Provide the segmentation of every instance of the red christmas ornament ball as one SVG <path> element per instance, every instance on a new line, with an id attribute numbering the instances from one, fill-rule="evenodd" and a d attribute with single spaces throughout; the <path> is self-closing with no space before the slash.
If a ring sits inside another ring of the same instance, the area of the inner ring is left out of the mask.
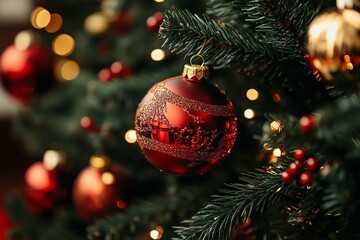
<path id="1" fill-rule="evenodd" d="M 89 116 L 85 116 L 81 118 L 80 123 L 81 128 L 85 131 L 91 133 L 98 133 L 100 130 L 100 128 L 93 119 Z"/>
<path id="2" fill-rule="evenodd" d="M 7 236 L 6 236 L 8 231 L 11 230 L 12 227 L 14 227 L 13 224 L 11 220 L 4 209 L 0 205 L 0 240 L 8 240 Z"/>
<path id="3" fill-rule="evenodd" d="M 99 168 L 92 166 L 87 167 L 82 170 L 76 178 L 73 187 L 73 200 L 76 210 L 83 219 L 87 221 L 93 221 L 100 217 L 118 210 L 122 210 L 126 208 L 127 202 L 130 198 L 131 194 L 130 193 L 132 185 L 132 180 L 127 170 L 119 165 L 113 164 L 103 168 Z"/>
<path id="4" fill-rule="evenodd" d="M 122 62 L 116 61 L 111 66 L 111 72 L 113 77 L 123 78 L 127 78 L 131 76 L 131 68 L 123 63 Z"/>
<path id="5" fill-rule="evenodd" d="M 135 126 L 137 134 L 137 141 L 145 157 L 149 162 L 162 171 L 173 174 L 186 176 L 202 174 L 206 172 L 217 164 L 225 157 L 229 154 L 236 140 L 237 131 L 236 118 L 233 105 L 219 88 L 204 79 L 205 73 L 200 69 L 195 69 L 199 73 L 194 75 L 185 73 L 183 75 L 167 79 L 153 86 L 145 96 L 139 105 L 136 113 Z"/>
<path id="6" fill-rule="evenodd" d="M 307 159 L 306 162 L 306 166 L 308 170 L 313 171 L 318 169 L 319 167 L 319 160 L 315 157 L 311 157 Z"/>
<path id="7" fill-rule="evenodd" d="M 293 176 L 287 171 L 283 172 L 282 171 L 281 177 L 281 181 L 287 183 L 291 183 L 292 179 L 293 181 Z"/>
<path id="8" fill-rule="evenodd" d="M 45 49 L 40 46 L 32 45 L 24 49 L 22 49 L 14 45 L 10 45 L 2 54 L 0 60 L 0 77 L 4 87 L 10 95 L 21 102 L 25 103 L 29 101 L 34 94 L 41 94 L 46 92 L 54 83 L 52 59 L 49 53 Z"/>
<path id="9" fill-rule="evenodd" d="M 154 32 L 158 31 L 161 24 L 163 20 L 163 13 L 161 12 L 156 12 L 156 13 L 149 17 L 146 22 L 147 27 L 150 31 Z"/>
<path id="10" fill-rule="evenodd" d="M 62 177 L 66 177 L 59 169 L 55 168 L 49 168 L 41 161 L 33 163 L 26 171 L 24 178 L 24 189 L 25 195 L 29 208 L 35 212 L 42 212 L 47 211 L 52 209 L 59 203 L 65 200 L 67 196 L 67 192 L 64 186 Z"/>

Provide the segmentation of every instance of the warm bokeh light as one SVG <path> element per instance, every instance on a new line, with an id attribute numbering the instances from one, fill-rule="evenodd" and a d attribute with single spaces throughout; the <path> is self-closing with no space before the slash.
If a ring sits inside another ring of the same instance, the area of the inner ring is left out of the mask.
<path id="1" fill-rule="evenodd" d="M 52 187 L 52 185 L 51 180 L 49 176 L 49 172 L 46 170 L 41 162 L 36 162 L 29 167 L 25 174 L 25 182 L 30 185 L 33 189 L 38 190 L 46 190 Z"/>
<path id="2" fill-rule="evenodd" d="M 106 15 L 101 12 L 97 12 L 90 15 L 86 18 L 84 23 L 84 27 L 88 33 L 96 35 L 99 34 L 101 34 L 107 31 L 109 27 L 110 23 L 109 19 Z"/>
<path id="3" fill-rule="evenodd" d="M 275 148 L 273 151 L 273 156 L 277 157 L 281 157 L 282 153 L 281 149 L 279 148 Z"/>
<path id="4" fill-rule="evenodd" d="M 258 91 L 255 89 L 249 89 L 246 94 L 247 98 L 250 100 L 254 101 L 258 99 L 259 95 Z"/>
<path id="5" fill-rule="evenodd" d="M 61 80 L 69 81 L 73 80 L 77 78 L 80 72 L 80 68 L 76 61 L 71 60 L 63 59 L 59 61 L 58 61 L 55 66 L 55 73 L 57 78 Z"/>
<path id="6" fill-rule="evenodd" d="M 250 109 L 246 109 L 244 112 L 244 117 L 248 119 L 251 119 L 255 117 L 255 113 L 254 110 Z"/>
<path id="7" fill-rule="evenodd" d="M 273 96 L 273 100 L 276 104 L 277 103 L 281 102 L 281 97 L 278 93 L 274 93 Z"/>
<path id="8" fill-rule="evenodd" d="M 90 161 L 90 165 L 98 169 L 102 169 L 103 168 L 107 165 L 108 161 L 108 160 L 105 156 L 95 155 L 91 157 Z"/>
<path id="9" fill-rule="evenodd" d="M 61 56 L 67 56 L 71 54 L 74 50 L 75 46 L 75 42 L 73 38 L 70 35 L 66 34 L 60 34 L 53 40 L 52 47 L 54 53 Z"/>
<path id="10" fill-rule="evenodd" d="M 115 179 L 113 174 L 109 172 L 104 172 L 101 176 L 102 182 L 106 185 L 110 185 L 114 183 Z"/>
<path id="11" fill-rule="evenodd" d="M 21 31 L 15 36 L 14 43 L 15 47 L 20 50 L 24 50 L 31 46 L 35 41 L 36 43 L 36 35 L 33 33 L 35 32 L 27 31 Z"/>
<path id="12" fill-rule="evenodd" d="M 45 168 L 49 170 L 51 170 L 55 169 L 58 165 L 64 161 L 64 154 L 58 151 L 53 150 L 49 150 L 44 153 L 43 162 Z"/>
<path id="13" fill-rule="evenodd" d="M 125 209 L 126 207 L 126 203 L 124 201 L 120 200 L 118 200 L 116 204 L 119 209 Z"/>
<path id="14" fill-rule="evenodd" d="M 165 51 L 161 49 L 154 49 L 151 53 L 151 59 L 155 61 L 162 61 L 165 57 Z"/>
<path id="15" fill-rule="evenodd" d="M 51 14 L 51 15 L 49 24 L 45 27 L 45 30 L 50 33 L 53 33 L 57 31 L 61 28 L 63 20 L 61 15 L 56 13 L 55 13 Z"/>
<path id="16" fill-rule="evenodd" d="M 157 227 L 155 227 L 157 228 L 150 231 L 150 235 L 151 239 L 158 240 L 162 238 L 164 230 L 163 227 L 159 226 Z"/>
<path id="17" fill-rule="evenodd" d="M 166 0 L 154 0 L 154 2 L 161 3 L 165 1 Z"/>
<path id="18" fill-rule="evenodd" d="M 281 131 L 281 123 L 279 121 L 275 120 L 270 123 L 270 127 L 272 131 L 277 131 L 277 132 Z"/>
<path id="19" fill-rule="evenodd" d="M 125 135 L 125 140 L 129 143 L 135 143 L 137 140 L 136 131 L 132 129 L 130 130 L 128 130 Z"/>
<path id="20" fill-rule="evenodd" d="M 50 12 L 44 8 L 42 7 L 36 7 L 32 12 L 30 18 L 31 23 L 34 28 L 41 29 L 45 27 L 49 24 L 51 17 Z"/>

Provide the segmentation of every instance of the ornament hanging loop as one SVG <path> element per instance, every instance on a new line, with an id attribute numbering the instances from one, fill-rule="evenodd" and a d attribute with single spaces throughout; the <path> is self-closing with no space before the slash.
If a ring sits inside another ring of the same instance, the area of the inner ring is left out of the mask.
<path id="1" fill-rule="evenodd" d="M 198 58 L 202 59 L 200 60 L 202 61 L 200 66 L 203 67 L 205 63 L 205 60 L 203 56 L 199 54 L 195 54 L 197 55 L 193 55 L 190 59 L 190 62 L 191 66 L 195 66 L 198 65 L 193 63 L 194 59 Z"/>

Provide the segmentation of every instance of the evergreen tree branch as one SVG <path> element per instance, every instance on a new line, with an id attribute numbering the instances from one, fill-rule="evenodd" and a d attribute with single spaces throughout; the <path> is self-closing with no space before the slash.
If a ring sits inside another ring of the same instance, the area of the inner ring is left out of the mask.
<path id="1" fill-rule="evenodd" d="M 203 46 L 202 53 L 207 60 L 207 63 L 212 65 L 216 68 L 236 67 L 238 69 L 256 69 L 273 62 L 284 61 L 294 57 L 292 50 L 285 45 L 280 49 L 275 48 L 261 34 L 257 34 L 251 30 L 244 28 L 240 31 L 231 26 L 219 24 L 205 15 L 201 17 L 194 15 L 187 11 L 179 10 L 175 8 L 174 10 L 165 12 L 164 20 L 160 32 L 160 37 L 165 39 L 163 45 L 168 47 L 172 52 L 181 53 L 185 53 L 185 56 L 191 56 L 197 54 Z"/>
<path id="2" fill-rule="evenodd" d="M 213 200 L 190 219 L 183 222 L 184 226 L 176 227 L 176 231 L 180 239 L 193 239 L 200 240 L 217 239 L 221 240 L 230 239 L 233 230 L 242 220 L 249 218 L 252 213 L 256 212 L 262 214 L 269 207 L 287 196 L 292 188 L 280 181 L 280 174 L 283 170 L 284 166 L 278 166 L 276 167 L 270 167 L 268 171 L 257 171 L 244 174 L 242 179 L 243 183 L 227 184 L 228 188 L 220 191 L 221 195 L 215 195 Z"/>
<path id="3" fill-rule="evenodd" d="M 235 27 L 238 26 L 243 26 L 243 27 L 250 24 L 245 22 L 246 16 L 242 9 L 243 5 L 249 0 L 240 0 L 236 1 L 230 0 L 209 0 L 207 3 L 208 7 L 206 13 L 211 16 Z"/>

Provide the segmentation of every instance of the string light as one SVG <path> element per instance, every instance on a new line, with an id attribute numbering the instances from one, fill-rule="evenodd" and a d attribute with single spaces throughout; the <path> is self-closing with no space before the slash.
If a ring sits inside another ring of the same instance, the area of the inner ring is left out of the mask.
<path id="1" fill-rule="evenodd" d="M 161 3 L 165 1 L 166 0 L 154 0 L 154 2 Z"/>
<path id="2" fill-rule="evenodd" d="M 159 226 L 156 227 L 156 228 L 150 231 L 150 235 L 151 239 L 158 240 L 162 238 L 164 231 L 163 227 Z"/>
<path id="3" fill-rule="evenodd" d="M 103 168 L 107 165 L 109 161 L 108 160 L 105 156 L 99 155 L 95 155 L 90 158 L 90 165 L 98 169 L 102 169 Z"/>
<path id="4" fill-rule="evenodd" d="M 32 12 L 30 17 L 30 21 L 33 27 L 39 29 L 41 29 L 45 27 L 49 24 L 51 17 L 50 12 L 44 8 L 42 7 L 36 7 Z"/>
<path id="5" fill-rule="evenodd" d="M 152 60 L 157 61 L 162 61 L 165 57 L 165 51 L 161 49 L 155 49 L 151 52 L 151 56 L 150 54 Z"/>
<path id="6" fill-rule="evenodd" d="M 254 110 L 250 109 L 246 109 L 244 112 L 244 114 L 245 118 L 250 119 L 254 118 L 255 117 L 255 113 Z"/>
<path id="7" fill-rule="evenodd" d="M 252 101 L 254 101 L 258 99 L 259 95 L 258 91 L 255 89 L 248 89 L 247 93 L 246 94 L 247 98 Z"/>
<path id="8" fill-rule="evenodd" d="M 275 148 L 273 151 L 273 156 L 277 157 L 281 157 L 282 153 L 281 149 L 279 148 Z"/>
<path id="9" fill-rule="evenodd" d="M 32 44 L 36 41 L 36 37 L 34 33 L 30 31 L 20 31 L 16 36 L 14 42 L 15 47 L 20 50 L 24 50 L 31 46 L 31 44 Z"/>
<path id="10" fill-rule="evenodd" d="M 97 12 L 90 15 L 85 19 L 84 26 L 88 33 L 96 35 L 99 34 L 106 32 L 109 27 L 110 24 L 109 19 L 106 15 L 101 12 Z"/>
<path id="11" fill-rule="evenodd" d="M 275 120 L 271 122 L 270 125 L 271 130 L 275 132 L 275 131 L 280 132 L 281 130 L 281 123 L 279 121 Z"/>
<path id="12" fill-rule="evenodd" d="M 101 176 L 102 182 L 106 185 L 110 185 L 114 183 L 115 179 L 112 173 L 108 172 L 104 172 Z"/>
<path id="13" fill-rule="evenodd" d="M 137 139 L 136 132 L 135 130 L 131 129 L 132 130 L 128 130 L 125 135 L 125 140 L 129 143 L 135 143 Z"/>
<path id="14" fill-rule="evenodd" d="M 50 33 L 53 33 L 57 31 L 61 28 L 63 20 L 61 15 L 56 13 L 55 13 L 51 14 L 51 15 L 49 24 L 45 27 L 45 30 Z"/>
<path id="15" fill-rule="evenodd" d="M 67 56 L 71 54 L 74 50 L 75 46 L 75 42 L 73 38 L 70 35 L 66 34 L 60 34 L 53 40 L 52 47 L 54 53 L 61 56 Z"/>
<path id="16" fill-rule="evenodd" d="M 60 152 L 53 150 L 49 150 L 44 153 L 43 162 L 45 168 L 49 170 L 52 170 L 56 168 L 60 163 L 64 161 L 64 154 Z"/>
<path id="17" fill-rule="evenodd" d="M 77 78 L 80 72 L 80 68 L 78 64 L 75 61 L 71 60 L 63 59 L 59 61 L 58 61 L 55 66 L 55 74 L 58 79 L 63 80 L 69 81 L 73 80 Z"/>

